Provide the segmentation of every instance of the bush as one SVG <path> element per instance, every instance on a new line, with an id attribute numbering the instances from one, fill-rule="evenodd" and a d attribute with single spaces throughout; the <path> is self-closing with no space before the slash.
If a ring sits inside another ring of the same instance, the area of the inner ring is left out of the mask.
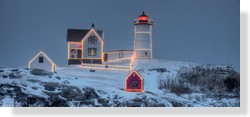
<path id="1" fill-rule="evenodd" d="M 208 65 L 197 65 L 197 66 L 186 68 L 188 67 L 183 67 L 179 69 L 176 76 L 171 77 L 167 76 L 164 78 L 162 75 L 159 79 L 158 86 L 160 89 L 164 89 L 177 94 L 178 95 L 185 93 L 190 93 L 191 91 L 196 92 L 210 93 L 231 92 L 237 92 L 239 95 L 240 85 L 240 74 L 235 71 L 232 67 L 228 66 Z"/>
<path id="2" fill-rule="evenodd" d="M 183 80 L 179 79 L 181 78 L 177 78 L 169 76 L 168 76 L 164 78 L 162 75 L 161 77 L 158 81 L 158 88 L 160 89 L 164 89 L 164 90 L 172 92 L 178 95 L 185 93 L 190 93 L 191 91 L 187 85 L 187 83 L 184 83 Z"/>

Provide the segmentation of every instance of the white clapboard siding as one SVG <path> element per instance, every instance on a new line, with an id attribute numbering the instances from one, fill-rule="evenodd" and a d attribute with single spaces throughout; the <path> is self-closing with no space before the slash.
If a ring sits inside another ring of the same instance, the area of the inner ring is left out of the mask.
<path id="1" fill-rule="evenodd" d="M 56 66 L 56 65 L 44 52 L 40 51 L 35 57 L 30 60 L 28 67 L 30 68 L 41 69 L 51 72 L 55 72 Z M 39 63 L 39 57 L 43 57 L 43 63 Z"/>

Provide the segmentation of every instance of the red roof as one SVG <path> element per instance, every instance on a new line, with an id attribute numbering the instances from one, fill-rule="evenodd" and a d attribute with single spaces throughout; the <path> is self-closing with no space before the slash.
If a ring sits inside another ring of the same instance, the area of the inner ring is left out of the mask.
<path id="1" fill-rule="evenodd" d="M 139 19 L 141 21 L 147 21 L 148 20 L 148 16 L 146 15 L 145 14 L 143 10 L 143 14 L 139 16 L 138 20 Z"/>

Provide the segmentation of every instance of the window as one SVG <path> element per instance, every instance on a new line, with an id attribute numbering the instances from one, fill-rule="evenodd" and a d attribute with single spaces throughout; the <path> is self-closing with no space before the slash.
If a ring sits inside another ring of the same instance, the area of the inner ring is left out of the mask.
<path id="1" fill-rule="evenodd" d="M 147 56 L 147 52 L 145 52 L 145 56 Z"/>
<path id="2" fill-rule="evenodd" d="M 74 54 L 77 52 L 73 49 L 71 49 L 71 53 Z"/>
<path id="3" fill-rule="evenodd" d="M 97 54 L 97 48 L 88 48 L 88 56 L 96 56 Z"/>
<path id="4" fill-rule="evenodd" d="M 88 48 L 88 56 L 91 56 L 91 52 L 92 48 Z"/>
<path id="5" fill-rule="evenodd" d="M 90 36 L 88 39 L 88 44 L 97 44 L 97 40 L 96 36 L 92 35 L 94 36 Z"/>
<path id="6" fill-rule="evenodd" d="M 88 44 L 92 44 L 92 37 L 91 35 L 88 39 Z"/>
<path id="7" fill-rule="evenodd" d="M 97 40 L 96 36 L 93 36 L 93 41 L 92 39 L 93 44 L 97 44 Z"/>
<path id="8" fill-rule="evenodd" d="M 39 57 L 39 63 L 44 63 L 44 57 Z"/>
<path id="9" fill-rule="evenodd" d="M 135 77 L 135 73 L 133 73 L 133 77 Z"/>
<path id="10" fill-rule="evenodd" d="M 92 51 L 92 56 L 96 56 L 97 54 L 97 48 L 93 48 Z"/>
<path id="11" fill-rule="evenodd" d="M 123 52 L 119 52 L 119 58 L 123 58 Z"/>

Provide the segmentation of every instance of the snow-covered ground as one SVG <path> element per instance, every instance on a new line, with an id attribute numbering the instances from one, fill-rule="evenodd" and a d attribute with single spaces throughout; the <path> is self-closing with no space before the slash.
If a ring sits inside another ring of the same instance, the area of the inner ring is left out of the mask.
<path id="1" fill-rule="evenodd" d="M 94 98 L 92 100 L 97 106 L 99 100 L 108 99 L 109 106 L 130 106 L 139 103 L 139 106 L 152 106 L 151 102 L 156 104 L 167 106 L 211 106 L 211 105 L 200 102 L 191 98 L 193 94 L 177 95 L 174 93 L 163 91 L 158 88 L 158 82 L 160 77 L 167 76 L 173 78 L 181 67 L 190 67 L 198 65 L 194 63 L 182 62 L 170 61 L 158 60 L 152 59 L 154 60 L 133 60 L 133 69 L 137 70 L 144 80 L 144 92 L 127 92 L 124 90 L 125 86 L 125 80 L 126 76 L 130 73 L 129 69 L 120 70 L 110 69 L 99 69 L 94 67 L 86 68 L 79 66 L 57 67 L 56 73 L 48 75 L 34 75 L 30 73 L 33 70 L 25 69 L 19 69 L 15 70 L 14 68 L 1 68 L 2 72 L 0 72 L 1 86 L 0 93 L 3 92 L 13 91 L 15 89 L 7 89 L 14 86 L 18 86 L 24 94 L 32 95 L 38 97 L 47 99 L 51 97 L 52 94 L 58 94 L 63 92 L 61 91 L 67 87 L 76 87 L 84 92 L 85 90 L 84 88 L 90 87 L 94 89 L 97 93 L 99 97 L 98 100 Z M 0 105 L 3 106 L 13 106 L 14 102 L 15 94 L 9 95 L 5 95 L 2 93 Z M 123 62 L 116 61 L 116 65 L 120 65 L 119 63 L 123 63 L 121 65 L 129 65 L 131 61 L 121 61 Z M 60 94 L 59 97 L 63 99 L 67 100 L 64 95 Z M 67 102 L 71 106 L 77 106 L 71 102 Z M 48 86 L 55 87 L 55 89 L 48 89 Z M 214 101 L 217 99 L 207 99 L 207 101 Z M 229 99 L 231 101 L 236 101 L 237 104 L 239 100 Z M 140 102 L 148 101 L 146 105 Z M 95 70 L 95 72 L 90 72 L 90 69 Z M 2 84 L 10 84 L 10 86 L 6 86 Z M 203 97 L 200 94 L 199 96 L 195 95 L 197 97 Z M 136 100 L 141 100 L 138 102 L 134 101 Z M 225 102 L 229 100 L 224 99 Z"/>

